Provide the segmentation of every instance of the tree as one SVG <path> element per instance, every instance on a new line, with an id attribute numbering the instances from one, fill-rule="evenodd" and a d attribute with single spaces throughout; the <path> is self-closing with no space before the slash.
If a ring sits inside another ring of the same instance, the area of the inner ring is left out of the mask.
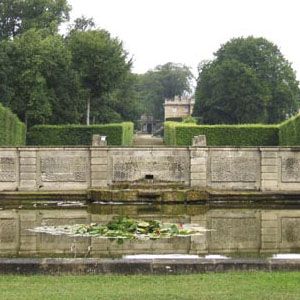
<path id="1" fill-rule="evenodd" d="M 7 38 L 11 38 L 28 30 L 33 28 L 38 29 L 46 29 L 53 33 L 56 33 L 59 25 L 69 19 L 70 6 L 68 5 L 67 0 L 0 0 L 0 40 Z"/>
<path id="2" fill-rule="evenodd" d="M 186 93 L 191 93 L 191 83 L 193 76 L 189 68 L 185 65 L 169 62 L 165 64 L 157 66 L 154 70 L 151 70 L 142 75 L 139 76 L 139 85 L 138 90 L 140 94 L 142 105 L 144 109 L 144 113 L 151 115 L 158 119 L 163 119 L 164 110 L 163 105 L 165 98 L 171 99 L 177 96 L 181 96 Z"/>
<path id="3" fill-rule="evenodd" d="M 0 73 L 5 74 L 5 88 L 0 89 L 0 97 L 6 105 L 10 107 L 14 112 L 18 114 L 19 118 L 30 126 L 37 123 L 53 122 L 58 121 L 60 123 L 75 122 L 78 117 L 78 99 L 76 83 L 76 76 L 71 68 L 71 54 L 65 46 L 62 37 L 58 35 L 49 35 L 43 30 L 39 30 L 31 29 L 11 40 L 3 41 L 0 44 L 0 59 L 3 58 L 0 62 L 1 65 L 6 63 L 6 70 Z"/>
<path id="4" fill-rule="evenodd" d="M 71 33 L 74 31 L 83 31 L 92 30 L 94 29 L 96 25 L 93 18 L 86 18 L 85 16 L 81 16 L 80 18 L 75 19 L 73 24 L 69 27 L 69 33 Z"/>
<path id="5" fill-rule="evenodd" d="M 91 107 L 94 109 L 93 105 L 99 105 L 105 94 L 112 92 L 124 80 L 131 68 L 131 61 L 129 60 L 121 42 L 116 38 L 111 38 L 110 34 L 104 30 L 90 30 L 86 31 L 71 31 L 70 35 L 67 38 L 67 44 L 72 54 L 73 67 L 78 73 L 83 95 L 86 97 L 86 124 L 90 125 L 90 115 Z"/>
<path id="6" fill-rule="evenodd" d="M 299 98 L 300 94 L 299 85 L 294 72 L 290 64 L 283 56 L 277 46 L 263 38 L 248 37 L 233 39 L 221 47 L 215 54 L 216 58 L 211 62 L 205 63 L 200 69 L 196 91 L 196 102 L 194 110 L 194 116 L 202 117 L 204 123 L 254 123 L 258 122 L 271 123 L 277 123 L 289 117 L 298 111 L 299 103 Z"/>

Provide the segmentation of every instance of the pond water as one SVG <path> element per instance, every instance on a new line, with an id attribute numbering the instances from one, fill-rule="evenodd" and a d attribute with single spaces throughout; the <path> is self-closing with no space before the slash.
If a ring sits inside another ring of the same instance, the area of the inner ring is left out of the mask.
<path id="1" fill-rule="evenodd" d="M 236 208 L 232 209 L 220 208 L 211 208 L 201 205 L 162 205 L 146 204 L 118 205 L 98 203 L 86 206 L 82 204 L 66 203 L 53 208 L 45 203 L 31 208 L 25 208 L 21 205 L 13 207 L 0 207 L 0 257 L 117 257 L 125 255 L 144 254 L 188 254 L 204 256 L 217 254 L 231 256 L 268 256 L 272 253 L 300 253 L 300 208 L 288 209 Z M 153 240 L 126 240 L 120 244 L 115 240 L 93 237 L 72 237 L 64 235 L 52 235 L 45 233 L 37 233 L 29 230 L 41 226 L 50 226 L 97 223 L 105 224 L 114 217 L 121 215 L 146 220 L 156 219 L 165 222 L 188 224 L 197 224 L 209 230 L 200 235 Z"/>

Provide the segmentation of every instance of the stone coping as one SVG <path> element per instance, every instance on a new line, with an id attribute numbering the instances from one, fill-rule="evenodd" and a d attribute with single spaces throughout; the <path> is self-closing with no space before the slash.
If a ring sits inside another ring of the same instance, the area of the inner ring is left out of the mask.
<path id="1" fill-rule="evenodd" d="M 161 274 L 189 274 L 213 272 L 250 271 L 300 271 L 300 259 L 207 259 L 155 259 L 149 260 L 127 259 L 96 259 L 84 258 L 70 259 L 62 258 L 60 259 L 46 258 L 41 259 L 37 258 L 2 258 L 0 261 L 0 274 L 37 275 L 35 274 L 46 275 L 77 274 L 122 274 L 126 275 L 133 274 L 146 274 L 150 275 Z"/>

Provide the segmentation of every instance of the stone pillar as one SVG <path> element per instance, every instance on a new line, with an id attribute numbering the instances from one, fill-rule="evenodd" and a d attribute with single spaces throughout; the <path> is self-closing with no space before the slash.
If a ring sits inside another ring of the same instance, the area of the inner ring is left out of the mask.
<path id="1" fill-rule="evenodd" d="M 274 191 L 278 190 L 278 148 L 260 148 L 261 154 L 261 190 L 264 191 Z"/>
<path id="2" fill-rule="evenodd" d="M 207 187 L 207 167 L 208 149 L 206 148 L 190 147 L 190 175 L 191 173 L 190 181 L 190 185 L 191 187 L 204 189 Z"/>
<path id="3" fill-rule="evenodd" d="M 19 157 L 20 161 L 20 184 L 19 189 L 22 190 L 29 190 L 33 191 L 37 189 L 37 179 L 36 181 L 37 173 L 37 160 L 36 149 L 34 148 L 23 148 L 25 149 L 20 148 L 20 153 Z"/>
<path id="4" fill-rule="evenodd" d="M 100 135 L 93 135 L 92 138 L 92 146 L 105 147 L 107 146 L 107 143 L 106 136 Z"/>
<path id="5" fill-rule="evenodd" d="M 199 136 L 194 136 L 192 140 L 192 146 L 199 147 L 205 147 L 207 146 L 206 137 L 205 135 L 197 135 Z"/>
<path id="6" fill-rule="evenodd" d="M 91 188 L 106 187 L 108 184 L 108 148 L 91 148 Z"/>

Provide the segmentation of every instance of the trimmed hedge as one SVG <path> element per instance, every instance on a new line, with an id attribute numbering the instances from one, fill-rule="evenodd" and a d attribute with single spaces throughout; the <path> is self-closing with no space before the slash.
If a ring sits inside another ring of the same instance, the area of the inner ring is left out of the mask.
<path id="1" fill-rule="evenodd" d="M 200 125 L 171 122 L 165 122 L 164 137 L 165 144 L 182 146 L 191 145 L 193 137 L 199 135 L 206 135 L 207 143 L 208 146 L 275 146 L 279 144 L 279 126 L 275 125 L 248 124 L 238 125 Z"/>
<path id="2" fill-rule="evenodd" d="M 83 125 L 36 125 L 31 128 L 27 136 L 27 144 L 30 145 L 51 146 L 56 145 L 60 146 L 67 145 L 91 145 L 92 141 L 92 134 L 99 134 L 107 136 L 108 145 L 117 145 L 128 146 L 132 144 L 133 138 L 133 123 L 129 122 L 123 122 L 125 123 L 120 123 L 100 125 L 93 125 L 89 126 Z"/>
<path id="3" fill-rule="evenodd" d="M 300 145 L 300 114 L 297 115 L 285 121 L 279 125 L 279 145 L 284 146 L 293 146 Z"/>
<path id="4" fill-rule="evenodd" d="M 25 145 L 26 135 L 26 129 L 25 124 L 20 121 L 16 115 L 11 112 L 8 108 L 3 107 L 1 103 L 0 104 L 0 146 L 18 146 Z"/>

